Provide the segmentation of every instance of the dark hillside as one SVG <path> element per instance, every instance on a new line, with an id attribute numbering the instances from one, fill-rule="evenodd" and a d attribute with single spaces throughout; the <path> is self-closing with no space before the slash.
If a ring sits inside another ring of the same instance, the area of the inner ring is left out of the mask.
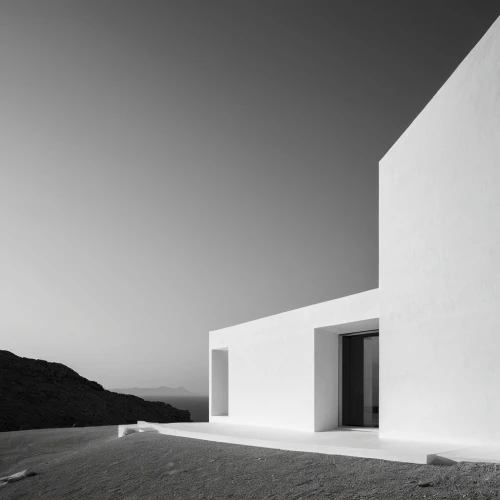
<path id="1" fill-rule="evenodd" d="M 115 393 L 105 390 L 98 383 L 85 379 L 73 370 L 62 364 L 27 358 L 19 357 L 7 351 L 0 350 L 0 431 L 7 431 L 28 429 L 108 425 L 134 423 L 140 420 L 165 423 L 190 421 L 190 411 L 177 409 L 165 403 L 147 401 L 135 396 Z"/>

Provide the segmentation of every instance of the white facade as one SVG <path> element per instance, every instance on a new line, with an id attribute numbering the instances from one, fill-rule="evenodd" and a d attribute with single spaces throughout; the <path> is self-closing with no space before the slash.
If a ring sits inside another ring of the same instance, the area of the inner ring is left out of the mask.
<path id="1" fill-rule="evenodd" d="M 380 260 L 381 326 L 380 335 L 381 435 L 391 437 L 462 441 L 483 444 L 500 441 L 500 18 L 487 33 L 380 163 Z"/>
<path id="2" fill-rule="evenodd" d="M 500 444 L 500 242 L 500 22 L 499 18 L 437 94 L 380 163 L 380 288 L 228 328 L 210 332 L 210 421 L 257 425 L 307 431 L 328 431 L 342 424 L 339 420 L 339 334 L 379 329 L 380 341 L 380 437 L 449 442 L 471 445 Z"/>
<path id="3" fill-rule="evenodd" d="M 210 421 L 247 424 L 296 430 L 313 431 L 329 430 L 338 426 L 338 334 L 378 328 L 379 308 L 379 290 L 372 290 L 366 292 L 268 317 L 216 331 L 210 333 Z M 221 415 L 220 409 L 227 389 L 227 415 Z M 223 368 L 226 361 L 229 370 Z"/>

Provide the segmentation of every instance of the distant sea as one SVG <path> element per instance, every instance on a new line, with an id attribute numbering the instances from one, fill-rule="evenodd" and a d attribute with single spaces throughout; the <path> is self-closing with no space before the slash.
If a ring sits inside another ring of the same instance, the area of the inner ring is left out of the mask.
<path id="1" fill-rule="evenodd" d="M 171 405 L 176 408 L 180 409 L 189 410 L 191 414 L 191 419 L 195 422 L 208 422 L 209 412 L 209 401 L 208 396 L 139 396 L 143 399 L 150 401 L 160 401 Z"/>

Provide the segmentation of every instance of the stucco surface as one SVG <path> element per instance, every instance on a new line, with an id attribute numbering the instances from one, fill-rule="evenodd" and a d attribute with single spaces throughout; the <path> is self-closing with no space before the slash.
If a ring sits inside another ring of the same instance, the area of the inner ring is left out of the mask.
<path id="1" fill-rule="evenodd" d="M 368 326 L 380 329 L 380 437 L 454 443 L 461 446 L 500 445 L 500 199 L 500 22 L 499 18 L 436 95 L 380 162 L 380 288 L 359 294 L 265 318 L 210 333 L 210 350 L 227 348 L 229 355 L 228 386 L 229 416 L 210 416 L 210 422 L 237 423 L 306 431 L 326 431 L 339 425 L 338 335 L 363 330 Z"/>
<path id="2" fill-rule="evenodd" d="M 487 33 L 380 163 L 380 424 L 381 436 L 477 444 L 500 443 L 500 220 L 500 18 Z"/>
<path id="3" fill-rule="evenodd" d="M 219 330 L 210 332 L 210 353 L 215 349 L 228 348 L 229 370 L 228 376 L 229 400 L 228 416 L 213 416 L 210 407 L 210 422 L 236 423 L 266 426 L 305 431 L 322 430 L 335 427 L 337 408 L 331 400 L 337 389 L 336 375 L 338 358 L 332 342 L 327 340 L 321 334 L 319 341 L 317 329 L 378 318 L 379 314 L 379 302 L 378 289 L 318 304 Z M 330 401 L 321 399 L 321 394 L 326 394 L 328 380 L 331 384 Z M 325 347 L 324 352 L 315 348 L 315 338 Z M 344 329 L 330 331 L 331 339 Z M 322 383 L 317 383 L 316 377 L 323 377 Z M 210 387 L 212 392 L 212 379 L 210 375 Z M 212 375 L 212 366 L 208 372 Z"/>

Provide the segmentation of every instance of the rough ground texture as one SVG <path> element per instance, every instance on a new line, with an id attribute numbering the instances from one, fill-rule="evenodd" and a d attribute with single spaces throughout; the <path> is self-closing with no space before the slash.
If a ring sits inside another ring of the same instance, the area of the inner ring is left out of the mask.
<path id="1" fill-rule="evenodd" d="M 279 499 L 288 500 L 311 499 L 430 499 L 494 499 L 500 496 L 500 465 L 480 464 L 459 464 L 451 467 L 407 464 L 376 460 L 283 451 L 219 443 L 148 433 L 135 433 L 123 438 L 117 438 L 117 427 L 33 430 L 0 434 L 0 477 L 24 469 L 31 469 L 38 474 L 3 487 L 0 494 L 3 499 L 89 499 L 112 500 L 155 499 L 184 500 L 195 499 L 240 500 Z"/>
<path id="2" fill-rule="evenodd" d="M 139 420 L 170 423 L 190 421 L 190 413 L 186 410 L 179 410 L 165 403 L 147 401 L 135 396 L 118 394 L 105 390 L 98 383 L 87 380 L 65 365 L 45 361 L 19 357 L 7 351 L 0 351 L 0 431 L 41 428 L 56 428 L 78 426 L 92 426 L 131 423 L 135 423 Z"/>

